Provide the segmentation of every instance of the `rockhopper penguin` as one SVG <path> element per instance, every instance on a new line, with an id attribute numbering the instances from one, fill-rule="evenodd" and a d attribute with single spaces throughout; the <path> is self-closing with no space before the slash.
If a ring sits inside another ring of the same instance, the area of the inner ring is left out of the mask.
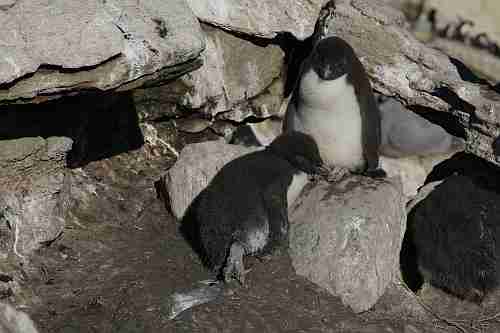
<path id="1" fill-rule="evenodd" d="M 500 224 L 498 218 L 500 214 L 500 195 L 497 191 L 485 187 L 472 178 L 464 175 L 454 175 L 449 177 L 434 189 L 427 197 L 416 205 L 409 216 L 409 229 L 416 251 L 416 255 L 419 271 L 423 276 L 424 280 L 457 296 L 472 301 L 481 302 L 486 294 L 500 285 Z"/>
<path id="2" fill-rule="evenodd" d="M 279 246 L 288 246 L 288 201 L 292 202 L 298 194 L 296 188 L 302 188 L 302 183 L 307 180 L 307 174 L 324 173 L 323 164 L 318 148 L 312 137 L 303 133 L 292 131 L 280 135 L 267 147 L 263 150 L 245 155 L 226 164 L 193 202 L 191 215 L 195 222 L 195 231 L 198 235 L 190 238 L 200 240 L 197 249 L 206 264 L 218 274 L 218 281 L 210 286 L 200 288 L 187 293 L 175 293 L 170 300 L 169 318 L 173 318 L 179 313 L 190 307 L 210 301 L 221 295 L 223 289 L 221 282 L 229 282 L 234 278 L 243 284 L 246 271 L 243 264 L 243 256 L 254 254 L 265 254 Z"/>
<path id="3" fill-rule="evenodd" d="M 369 79 L 363 66 L 350 45 L 339 37 L 326 37 L 316 43 L 311 53 L 302 64 L 298 80 L 286 112 L 284 127 L 285 131 L 293 130 L 303 132 L 312 136 L 317 143 L 322 159 L 331 167 L 339 167 L 347 169 L 353 172 L 359 172 L 374 177 L 384 177 L 385 173 L 379 166 L 379 148 L 381 137 L 380 113 L 376 103 Z"/>

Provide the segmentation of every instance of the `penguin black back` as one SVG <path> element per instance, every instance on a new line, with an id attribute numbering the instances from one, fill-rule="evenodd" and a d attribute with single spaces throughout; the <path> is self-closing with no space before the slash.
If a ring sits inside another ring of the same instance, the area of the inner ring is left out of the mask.
<path id="1" fill-rule="evenodd" d="M 500 233 L 500 223 L 497 219 L 500 215 L 500 195 L 494 192 L 481 187 L 467 176 L 457 175 L 448 178 L 434 189 L 425 199 L 415 206 L 410 216 L 410 225 L 412 229 L 418 264 L 424 279 L 434 285 L 460 297 L 474 301 L 481 301 L 487 292 L 497 287 L 500 281 Z"/>
<path id="2" fill-rule="evenodd" d="M 320 170 L 322 163 L 315 141 L 307 135 L 295 131 L 281 135 L 273 141 L 269 147 L 264 150 L 248 154 L 236 159 L 225 165 L 204 190 L 200 194 L 195 203 L 195 216 L 199 229 L 200 253 L 206 264 L 216 270 L 223 268 L 224 279 L 229 280 L 234 274 L 241 282 L 243 275 L 242 256 L 268 251 L 278 245 L 286 245 L 288 233 L 287 192 L 295 174 L 301 172 L 314 173 Z"/>

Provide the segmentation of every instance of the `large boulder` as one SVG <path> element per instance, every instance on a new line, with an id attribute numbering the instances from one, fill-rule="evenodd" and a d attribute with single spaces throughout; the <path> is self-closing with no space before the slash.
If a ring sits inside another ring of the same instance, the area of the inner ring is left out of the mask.
<path id="1" fill-rule="evenodd" d="M 106 90 L 117 88 L 126 89 L 134 88 L 148 81 L 164 80 L 178 76 L 200 65 L 196 60 L 204 48 L 204 40 L 197 20 L 184 0 L 151 0 L 139 2 L 131 0 L 120 1 L 112 0 L 104 1 L 92 0 L 88 1 L 66 0 L 62 1 L 18 0 L 0 11 L 0 25 L 4 32 L 0 38 L 0 102 L 42 101 L 48 98 L 81 90 L 95 89 Z"/>
<path id="2" fill-rule="evenodd" d="M 161 185 L 163 190 L 167 193 L 171 210 L 174 216 L 178 219 L 182 219 L 189 206 L 196 197 L 209 183 L 217 173 L 225 164 L 236 158 L 254 151 L 260 148 L 249 148 L 241 146 L 226 144 L 223 140 L 219 140 L 187 145 L 181 152 L 177 161 L 167 172 L 162 178 Z"/>
<path id="3" fill-rule="evenodd" d="M 358 176 L 352 176 L 337 183 L 320 182 L 314 186 L 307 187 L 289 211 L 290 227 L 290 255 L 296 272 L 322 287 L 332 294 L 340 297 L 343 303 L 357 312 L 365 311 L 372 307 L 384 293 L 387 287 L 399 273 L 399 255 L 406 225 L 406 214 L 400 181 L 396 178 L 379 180 Z"/>

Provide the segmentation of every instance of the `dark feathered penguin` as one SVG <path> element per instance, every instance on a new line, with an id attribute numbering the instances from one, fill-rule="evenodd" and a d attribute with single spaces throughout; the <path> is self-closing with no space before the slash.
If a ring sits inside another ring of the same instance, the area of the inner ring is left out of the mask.
<path id="1" fill-rule="evenodd" d="M 244 281 L 245 270 L 243 264 L 243 256 L 252 254 L 265 253 L 278 246 L 286 246 L 288 238 L 288 201 L 298 194 L 293 184 L 303 182 L 305 175 L 323 172 L 322 161 L 315 141 L 308 135 L 297 132 L 291 132 L 280 135 L 264 150 L 245 155 L 226 164 L 194 201 L 191 210 L 192 217 L 196 220 L 197 236 L 190 239 L 198 239 L 200 243 L 196 248 L 209 267 L 220 273 L 220 280 L 227 282 L 235 278 L 241 282 Z M 171 299 L 170 316 L 172 318 L 182 311 L 192 306 L 210 301 L 220 295 L 222 290 L 219 283 L 214 286 L 201 288 L 188 293 L 174 294 Z"/>
<path id="2" fill-rule="evenodd" d="M 293 195 L 293 182 L 303 178 L 307 174 L 317 173 L 323 165 L 317 146 L 311 137 L 302 133 L 292 132 L 277 137 L 265 150 L 245 155 L 226 164 L 201 194 L 196 206 L 196 216 L 199 225 L 202 254 L 212 268 L 217 269 L 223 267 L 224 279 L 229 280 L 233 275 L 241 282 L 243 275 L 242 256 L 266 251 L 286 241 L 288 233 L 288 221 L 287 212 L 288 200 L 287 195 Z"/>
<path id="3" fill-rule="evenodd" d="M 385 176 L 385 172 L 379 168 L 380 122 L 380 113 L 376 103 L 367 73 L 350 45 L 342 39 L 337 37 L 328 37 L 318 41 L 309 56 L 304 60 L 299 77 L 287 110 L 284 127 L 285 131 L 292 130 L 300 131 L 311 135 L 317 143 L 323 160 L 330 166 L 343 167 L 355 172 L 363 172 L 370 176 L 379 177 Z"/>
<path id="4" fill-rule="evenodd" d="M 419 269 L 425 280 L 436 286 L 463 298 L 475 301 L 481 301 L 487 292 L 497 287 L 500 281 L 500 233 L 500 194 L 482 187 L 472 179 L 466 176 L 459 175 L 448 178 L 434 189 L 424 200 L 417 204 L 410 215 L 410 221 Z"/>

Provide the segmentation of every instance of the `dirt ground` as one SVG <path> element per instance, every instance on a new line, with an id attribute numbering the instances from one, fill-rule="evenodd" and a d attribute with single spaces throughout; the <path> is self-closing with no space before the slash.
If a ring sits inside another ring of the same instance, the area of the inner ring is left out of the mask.
<path id="1" fill-rule="evenodd" d="M 185 312 L 174 320 L 168 320 L 166 313 L 167 298 L 171 293 L 196 287 L 198 282 L 212 277 L 179 233 L 179 225 L 157 196 L 154 183 L 173 161 L 159 158 L 154 162 L 143 160 L 148 152 L 143 149 L 137 152 L 127 153 L 91 163 L 80 169 L 71 170 L 73 182 L 73 198 L 71 214 L 62 237 L 38 250 L 32 261 L 29 285 L 40 298 L 41 303 L 25 310 L 33 317 L 42 332 L 52 333 L 87 332 L 260 332 L 402 332 L 407 333 L 430 332 L 461 332 L 449 326 L 432 322 L 418 322 L 406 317 L 389 316 L 376 311 L 357 315 L 342 305 L 340 301 L 296 274 L 287 255 L 276 256 L 265 262 L 249 258 L 245 264 L 253 270 L 247 275 L 247 286 L 234 288 L 232 293 L 220 301 L 199 306 Z"/>

